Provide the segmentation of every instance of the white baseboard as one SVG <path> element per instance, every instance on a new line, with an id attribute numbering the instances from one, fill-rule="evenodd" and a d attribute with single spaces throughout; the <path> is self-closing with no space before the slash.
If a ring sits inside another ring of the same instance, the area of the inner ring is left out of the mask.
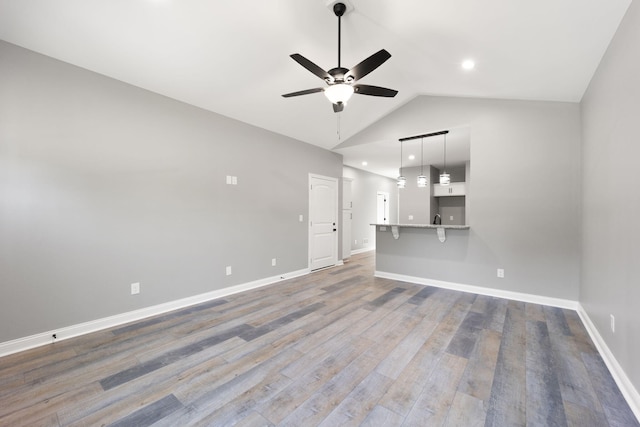
<path id="1" fill-rule="evenodd" d="M 120 325 L 197 304 L 238 293 L 270 285 L 285 280 L 309 274 L 309 269 L 300 270 L 266 278 L 213 291 L 157 305 L 87 322 L 40 333 L 26 337 L 0 343 L 0 357 L 59 341 Z M 56 339 L 51 338 L 56 333 Z"/>
<path id="2" fill-rule="evenodd" d="M 375 271 L 374 275 L 378 277 L 396 280 L 448 289 L 502 298 L 513 300 L 544 305 L 575 310 L 579 307 L 578 301 L 536 295 L 505 290 L 448 282 L 418 277 L 380 271 Z"/>
<path id="3" fill-rule="evenodd" d="M 375 247 L 368 247 L 359 249 L 355 250 L 353 250 L 349 253 L 352 255 L 354 255 L 358 254 L 375 250 Z"/>
<path id="4" fill-rule="evenodd" d="M 595 326 L 581 304 L 579 304 L 577 311 L 582 321 L 597 349 L 630 407 L 638 420 L 640 420 L 640 394 L 633 385 L 628 377 L 618 362 Z"/>

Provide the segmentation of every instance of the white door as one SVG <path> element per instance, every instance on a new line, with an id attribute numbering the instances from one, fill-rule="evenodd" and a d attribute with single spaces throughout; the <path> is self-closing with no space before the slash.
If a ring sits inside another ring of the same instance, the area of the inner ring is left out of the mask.
<path id="1" fill-rule="evenodd" d="M 310 209 L 309 218 L 310 222 L 309 247 L 310 260 L 309 264 L 310 270 L 314 270 L 334 265 L 337 263 L 338 235 L 337 231 L 338 211 L 338 180 L 334 178 L 324 177 L 316 175 L 310 175 Z"/>
<path id="2" fill-rule="evenodd" d="M 377 218 L 376 223 L 383 224 L 389 224 L 389 194 L 384 192 L 377 192 Z"/>

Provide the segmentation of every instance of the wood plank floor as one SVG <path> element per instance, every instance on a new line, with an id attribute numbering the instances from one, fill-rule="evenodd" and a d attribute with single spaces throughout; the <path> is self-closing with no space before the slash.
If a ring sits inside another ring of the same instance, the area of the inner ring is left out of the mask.
<path id="1" fill-rule="evenodd" d="M 374 253 L 356 255 L 345 265 L 141 321 L 0 358 L 0 426 L 272 426 L 483 426 L 639 426 L 594 346 L 576 312 L 373 277 Z"/>

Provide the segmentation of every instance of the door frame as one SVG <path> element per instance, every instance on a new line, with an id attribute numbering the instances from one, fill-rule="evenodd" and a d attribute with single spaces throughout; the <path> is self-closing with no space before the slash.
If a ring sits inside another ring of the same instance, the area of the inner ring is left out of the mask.
<path id="1" fill-rule="evenodd" d="M 309 173 L 308 184 L 308 190 L 309 192 L 308 196 L 309 200 L 308 207 L 308 219 L 307 223 L 308 229 L 308 254 L 307 258 L 308 264 L 308 270 L 311 271 L 311 262 L 312 264 L 311 256 L 313 248 L 312 245 L 313 241 L 311 221 L 312 215 L 311 211 L 312 207 L 312 197 L 311 193 L 312 189 L 312 178 L 334 181 L 336 187 L 335 198 L 334 202 L 335 206 L 335 210 L 334 214 L 336 219 L 336 228 L 337 230 L 334 234 L 334 244 L 335 266 L 338 262 L 338 236 L 340 235 L 341 219 L 338 215 L 339 213 L 339 179 L 337 178 L 311 173 Z"/>
<path id="2" fill-rule="evenodd" d="M 386 201 L 384 207 L 383 206 L 385 216 L 387 217 L 385 222 L 386 223 L 390 223 L 390 193 L 386 191 L 378 190 L 376 194 L 376 222 L 380 222 L 378 216 L 377 218 L 378 212 L 378 196 L 382 195 L 383 196 L 384 196 Z"/>

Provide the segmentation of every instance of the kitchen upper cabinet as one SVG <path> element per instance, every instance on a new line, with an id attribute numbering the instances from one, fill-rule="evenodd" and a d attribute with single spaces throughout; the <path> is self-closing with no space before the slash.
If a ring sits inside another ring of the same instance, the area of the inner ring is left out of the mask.
<path id="1" fill-rule="evenodd" d="M 447 186 L 443 186 L 439 184 L 433 184 L 433 196 L 436 197 L 459 196 L 466 196 L 466 182 L 452 182 Z"/>

